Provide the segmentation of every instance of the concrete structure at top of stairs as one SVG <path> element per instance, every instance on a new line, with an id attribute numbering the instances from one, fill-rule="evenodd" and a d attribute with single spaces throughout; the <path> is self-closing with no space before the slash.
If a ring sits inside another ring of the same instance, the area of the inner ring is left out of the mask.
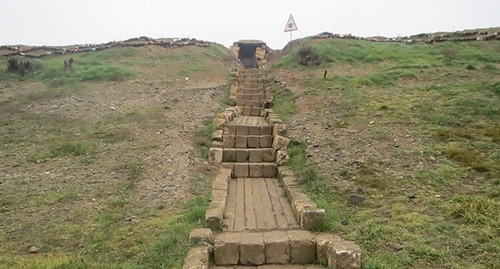
<path id="1" fill-rule="evenodd" d="M 244 67 L 248 69 L 251 68 L 265 68 L 267 63 L 266 56 L 270 50 L 264 42 L 259 40 L 239 40 L 241 41 L 234 42 L 230 49 L 240 60 Z"/>

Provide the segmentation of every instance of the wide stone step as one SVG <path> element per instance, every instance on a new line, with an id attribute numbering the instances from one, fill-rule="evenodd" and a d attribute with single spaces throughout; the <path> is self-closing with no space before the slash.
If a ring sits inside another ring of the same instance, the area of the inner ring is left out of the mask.
<path id="1" fill-rule="evenodd" d="M 214 261 L 215 265 L 250 265 L 257 266 L 267 264 L 306 264 L 313 263 L 316 259 L 316 242 L 312 233 L 304 230 L 290 230 L 286 231 L 250 232 L 226 232 L 216 235 L 214 242 Z"/>
<path id="2" fill-rule="evenodd" d="M 296 229 L 300 228 L 291 206 L 287 198 L 281 182 L 276 178 L 234 178 L 228 180 L 228 193 L 224 213 L 224 230 L 229 231 L 253 231 L 276 230 Z"/>
<path id="3" fill-rule="evenodd" d="M 290 264 L 286 265 L 268 264 L 270 265 L 252 266 L 215 266 L 211 268 L 214 269 L 324 269 L 328 267 L 326 267 L 318 265 L 294 265 Z"/>
<path id="4" fill-rule="evenodd" d="M 252 100 L 238 99 L 236 100 L 236 104 L 237 106 L 246 107 L 257 108 L 264 109 L 265 103 L 263 100 Z M 251 110 L 250 113 L 252 112 Z"/>
<path id="5" fill-rule="evenodd" d="M 237 94 L 237 100 L 257 101 L 260 101 L 265 99 L 265 94 L 261 93 L 249 94 L 245 94 L 239 93 L 241 94 Z"/>
<path id="6" fill-rule="evenodd" d="M 271 148 L 273 144 L 273 136 L 269 135 L 223 135 L 223 144 L 224 148 Z"/>
<path id="7" fill-rule="evenodd" d="M 244 162 L 257 163 L 270 162 L 274 163 L 276 160 L 276 150 L 273 148 L 257 148 L 253 149 L 243 148 L 223 148 L 222 162 L 228 163 L 233 162 Z"/>
<path id="8" fill-rule="evenodd" d="M 242 87 L 238 89 L 238 93 L 247 94 L 265 94 L 266 92 L 266 90 L 264 89 L 249 89 Z"/>
<path id="9" fill-rule="evenodd" d="M 239 162 L 235 163 L 231 162 L 223 162 L 222 164 L 224 167 L 232 169 L 232 178 L 245 178 L 247 177 L 252 178 L 273 178 L 277 176 L 277 164 L 273 163 L 257 163 Z"/>
<path id="10" fill-rule="evenodd" d="M 242 115 L 249 116 L 259 116 L 263 117 L 265 109 L 262 107 L 255 107 L 243 106 L 242 109 Z"/>

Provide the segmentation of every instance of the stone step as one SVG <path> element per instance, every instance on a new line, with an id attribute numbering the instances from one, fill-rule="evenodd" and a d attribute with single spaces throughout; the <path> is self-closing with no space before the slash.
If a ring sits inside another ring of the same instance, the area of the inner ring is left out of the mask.
<path id="1" fill-rule="evenodd" d="M 222 164 L 224 167 L 232 169 L 232 178 L 272 178 L 276 177 L 278 173 L 277 170 L 277 163 L 260 163 L 238 162 L 223 162 Z"/>
<path id="2" fill-rule="evenodd" d="M 312 263 L 316 260 L 317 256 L 316 242 L 312 233 L 304 230 L 289 230 L 287 231 L 249 232 L 226 232 L 216 235 L 214 242 L 214 263 L 218 266 L 245 265 L 258 266 L 266 264 L 308 264 Z"/>
<path id="3" fill-rule="evenodd" d="M 263 83 L 246 83 L 246 82 L 241 84 L 244 88 L 249 89 L 263 89 L 265 88 L 265 84 Z"/>
<path id="4" fill-rule="evenodd" d="M 253 107 L 243 106 L 242 109 L 242 115 L 247 116 L 259 116 L 263 117 L 264 115 L 265 109 L 260 107 Z"/>
<path id="5" fill-rule="evenodd" d="M 236 105 L 238 106 L 247 107 L 251 107 L 264 108 L 264 101 L 258 100 L 254 100 L 256 101 L 249 100 L 237 99 L 236 101 Z"/>
<path id="6" fill-rule="evenodd" d="M 255 123 L 255 121 L 247 121 L 241 120 L 237 118 L 237 120 L 226 125 L 224 129 L 224 135 L 252 135 L 273 136 L 273 126 L 269 125 L 251 125 L 251 123 Z"/>
<path id="7" fill-rule="evenodd" d="M 238 89 L 238 94 L 261 94 L 265 95 L 266 94 L 266 90 L 264 89 L 251 89 L 243 88 L 243 87 Z"/>
<path id="8" fill-rule="evenodd" d="M 241 162 L 260 163 L 267 162 L 274 163 L 276 160 L 276 150 L 273 148 L 261 148 L 249 149 L 245 148 L 241 149 L 231 148 L 224 148 L 223 151 L 222 162 L 226 163 L 235 162 Z"/>
<path id="9" fill-rule="evenodd" d="M 256 76 L 254 77 L 246 77 L 242 78 L 241 82 L 252 83 L 265 83 L 265 79 L 260 76 Z"/>
<path id="10" fill-rule="evenodd" d="M 271 148 L 273 145 L 273 136 L 269 135 L 235 135 L 223 134 L 223 147 L 226 148 Z"/>
<path id="11" fill-rule="evenodd" d="M 265 99 L 265 94 L 261 93 L 249 94 L 242 93 L 240 93 L 236 95 L 237 99 L 252 101 L 260 101 Z"/>
<path id="12" fill-rule="evenodd" d="M 326 267 L 318 265 L 302 265 L 290 264 L 286 265 L 268 264 L 269 265 L 253 266 L 215 266 L 211 268 L 214 269 L 324 269 L 328 267 Z"/>

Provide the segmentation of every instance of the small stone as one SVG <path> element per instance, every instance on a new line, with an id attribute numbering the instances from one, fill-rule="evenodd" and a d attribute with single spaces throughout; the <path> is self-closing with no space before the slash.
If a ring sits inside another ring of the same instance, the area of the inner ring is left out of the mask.
<path id="1" fill-rule="evenodd" d="M 397 243 L 393 245 L 394 250 L 396 251 L 400 251 L 404 249 L 403 245 L 399 244 L 397 244 Z"/>
<path id="2" fill-rule="evenodd" d="M 114 111 L 115 109 L 116 111 L 116 107 L 109 107 L 109 109 Z"/>
<path id="3" fill-rule="evenodd" d="M 416 194 L 412 192 L 409 192 L 408 194 L 408 198 L 411 199 L 412 199 L 416 198 Z"/>
<path id="4" fill-rule="evenodd" d="M 438 194 L 434 196 L 436 197 L 434 198 L 442 198 L 442 195 Z"/>
<path id="5" fill-rule="evenodd" d="M 365 200 L 366 199 L 362 196 L 357 194 L 351 194 L 348 199 L 348 202 L 351 204 L 359 204 Z"/>
<path id="6" fill-rule="evenodd" d="M 349 220 L 346 219 L 341 222 L 343 226 L 347 226 L 349 224 Z"/>
<path id="7" fill-rule="evenodd" d="M 374 124 L 376 122 L 372 120 L 372 121 L 369 122 L 369 124 Z"/>
<path id="8" fill-rule="evenodd" d="M 356 192 L 360 194 L 363 194 L 364 193 L 364 189 L 360 186 L 358 187 Z"/>
<path id="9" fill-rule="evenodd" d="M 35 246 L 31 246 L 28 250 L 28 253 L 34 254 L 38 253 L 39 249 L 39 248 Z"/>

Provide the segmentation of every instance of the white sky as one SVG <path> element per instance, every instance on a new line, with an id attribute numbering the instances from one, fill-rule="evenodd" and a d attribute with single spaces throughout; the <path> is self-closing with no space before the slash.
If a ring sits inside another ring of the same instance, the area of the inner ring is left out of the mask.
<path id="1" fill-rule="evenodd" d="M 360 36 L 368 36 L 381 35 L 386 36 L 409 35 L 424 32 L 451 31 L 456 30 L 500 26 L 500 0 L 327 0 L 250 0 L 246 1 L 232 0 L 52 0 L 0 0 L 0 44 L 57 45 L 100 43 L 123 40 L 134 37 L 147 36 L 155 38 L 166 37 L 191 37 L 220 43 L 227 46 L 240 39 L 260 39 L 267 43 L 271 48 L 280 49 L 289 41 L 289 33 L 283 33 L 289 14 L 293 14 L 299 30 L 293 33 L 294 39 L 316 34 L 325 31 L 336 33 L 349 33 Z"/>

